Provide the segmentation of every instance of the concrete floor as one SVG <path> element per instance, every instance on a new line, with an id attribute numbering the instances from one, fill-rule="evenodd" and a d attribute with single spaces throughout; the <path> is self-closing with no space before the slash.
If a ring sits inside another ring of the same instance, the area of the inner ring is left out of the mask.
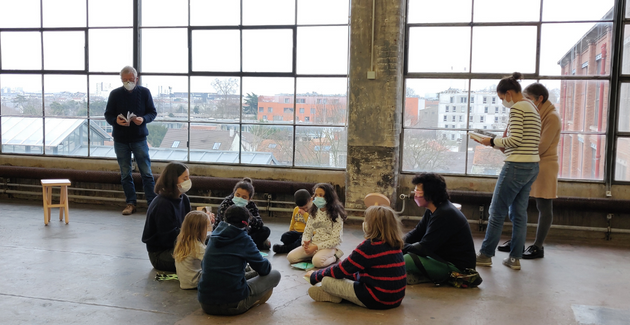
<path id="1" fill-rule="evenodd" d="M 0 247 L 2 283 L 0 287 L 0 323 L 8 324 L 298 324 L 313 321 L 325 324 L 629 324 L 630 312 L 627 298 L 630 281 L 630 249 L 602 246 L 600 242 L 548 242 L 544 259 L 522 262 L 522 271 L 514 271 L 501 265 L 501 259 L 508 255 L 499 251 L 491 268 L 478 268 L 485 282 L 478 289 L 461 289 L 424 284 L 408 287 L 402 306 L 393 310 L 374 311 L 347 304 L 315 303 L 307 295 L 308 284 L 302 279 L 303 272 L 290 268 L 284 255 L 268 255 L 274 267 L 284 276 L 266 305 L 256 307 L 242 316 L 220 317 L 204 315 L 196 300 L 196 291 L 180 290 L 177 281 L 155 281 L 155 271 L 148 260 L 144 244 L 140 240 L 145 218 L 144 209 L 131 216 L 121 216 L 122 206 L 92 206 L 71 203 L 69 226 L 56 220 L 56 210 L 49 226 L 44 226 L 41 202 L 0 199 Z M 359 224 L 345 226 L 343 249 L 347 255 L 362 239 L 362 232 Z M 272 230 L 271 241 L 276 242 L 288 226 L 287 219 L 272 218 L 265 220 Z M 473 230 L 477 249 L 482 241 L 482 233 Z"/>

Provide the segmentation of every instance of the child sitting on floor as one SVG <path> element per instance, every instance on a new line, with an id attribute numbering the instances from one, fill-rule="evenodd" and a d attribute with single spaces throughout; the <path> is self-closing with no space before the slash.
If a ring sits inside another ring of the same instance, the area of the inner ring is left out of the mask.
<path id="1" fill-rule="evenodd" d="M 212 222 L 209 215 L 201 211 L 191 211 L 185 217 L 179 234 L 176 241 L 173 256 L 175 263 L 177 275 L 182 289 L 196 289 L 201 272 L 201 263 L 206 249 L 205 245 L 207 234 L 211 229 Z"/>
<path id="2" fill-rule="evenodd" d="M 287 253 L 301 245 L 302 237 L 309 216 L 308 211 L 312 204 L 311 196 L 308 190 L 302 189 L 296 191 L 294 195 L 296 206 L 293 213 L 289 229 L 289 231 L 282 234 L 281 239 L 283 245 L 277 244 L 272 246 L 275 253 Z"/>

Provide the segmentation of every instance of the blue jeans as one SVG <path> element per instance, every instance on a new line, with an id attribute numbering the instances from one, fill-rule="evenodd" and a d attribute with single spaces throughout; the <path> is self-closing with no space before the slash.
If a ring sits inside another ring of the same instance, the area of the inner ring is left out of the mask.
<path id="1" fill-rule="evenodd" d="M 489 210 L 490 215 L 486 232 L 480 251 L 484 255 L 491 257 L 495 255 L 495 251 L 500 239 L 506 214 L 508 214 L 513 225 L 511 241 L 511 247 L 510 256 L 514 258 L 521 258 L 525 241 L 527 228 L 527 207 L 532 183 L 535 181 L 539 171 L 538 163 L 505 162 L 497 180 Z"/>
<path id="2" fill-rule="evenodd" d="M 126 203 L 136 205 L 137 201 L 134 182 L 132 176 L 132 161 L 131 154 L 133 154 L 139 169 L 142 177 L 144 191 L 147 204 L 150 204 L 156 195 L 154 191 L 155 183 L 151 169 L 151 164 L 148 145 L 146 140 L 137 142 L 127 143 L 114 142 L 114 147 L 121 173 L 121 181 L 126 198 Z"/>

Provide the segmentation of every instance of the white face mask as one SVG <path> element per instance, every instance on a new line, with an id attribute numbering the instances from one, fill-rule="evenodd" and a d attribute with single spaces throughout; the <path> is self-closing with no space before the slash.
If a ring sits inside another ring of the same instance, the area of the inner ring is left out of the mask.
<path id="1" fill-rule="evenodd" d="M 133 90 L 134 89 L 136 85 L 135 82 L 127 81 L 125 82 L 123 82 L 123 84 L 124 88 L 128 90 L 129 91 Z"/>
<path id="2" fill-rule="evenodd" d="M 190 179 L 183 181 L 182 183 L 178 184 L 178 186 L 180 189 L 181 193 L 185 193 L 191 189 L 192 185 L 192 183 Z"/>
<path id="3" fill-rule="evenodd" d="M 512 101 L 506 101 L 507 96 L 506 95 L 502 101 L 502 103 L 505 107 L 510 108 L 514 105 L 514 102 Z"/>

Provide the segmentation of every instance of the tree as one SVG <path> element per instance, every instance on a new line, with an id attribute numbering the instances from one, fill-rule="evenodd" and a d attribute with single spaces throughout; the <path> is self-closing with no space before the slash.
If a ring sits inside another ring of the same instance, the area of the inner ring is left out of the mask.
<path id="1" fill-rule="evenodd" d="M 107 102 L 99 99 L 89 104 L 90 115 L 91 117 L 95 117 L 97 116 L 102 117 L 104 114 L 106 108 L 106 104 Z"/>
<path id="2" fill-rule="evenodd" d="M 222 79 L 216 78 L 211 84 L 218 95 L 216 106 L 216 110 L 214 114 L 217 118 L 233 118 L 238 116 L 239 101 L 234 96 L 230 96 L 236 94 L 238 86 L 238 79 L 234 78 Z"/>
<path id="3" fill-rule="evenodd" d="M 447 147 L 447 141 L 442 137 L 432 137 L 427 134 L 412 133 L 405 136 L 403 163 L 404 169 L 408 170 L 427 171 L 444 170 L 445 166 L 449 166 L 449 150 Z"/>
<path id="4" fill-rule="evenodd" d="M 147 126 L 149 133 L 147 140 L 151 146 L 156 148 L 160 146 L 162 141 L 164 138 L 167 131 L 167 127 L 163 125 L 159 124 L 147 124 Z"/>
<path id="5" fill-rule="evenodd" d="M 65 107 L 60 103 L 56 101 L 52 103 L 51 102 L 50 108 L 53 116 L 61 116 L 65 115 Z"/>
<path id="6" fill-rule="evenodd" d="M 406 87 L 406 92 L 405 96 L 408 97 L 417 97 L 415 92 L 412 88 L 408 87 Z"/>
<path id="7" fill-rule="evenodd" d="M 249 114 L 256 115 L 258 110 L 258 95 L 252 92 L 253 93 L 248 93 L 245 97 L 245 102 L 243 106 L 243 113 L 245 114 Z"/>

